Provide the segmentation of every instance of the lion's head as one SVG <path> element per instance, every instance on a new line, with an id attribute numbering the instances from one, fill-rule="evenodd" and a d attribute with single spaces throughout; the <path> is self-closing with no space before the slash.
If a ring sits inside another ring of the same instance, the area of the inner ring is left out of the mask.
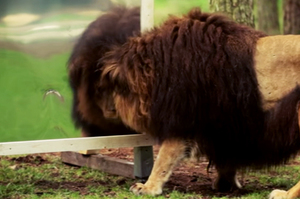
<path id="1" fill-rule="evenodd" d="M 99 89 L 108 94 L 113 99 L 114 105 L 116 111 L 112 114 L 108 105 L 108 101 L 109 97 L 102 98 L 101 105 L 102 110 L 104 115 L 111 117 L 120 117 L 124 123 L 139 132 L 147 131 L 149 127 L 149 102 L 150 97 L 148 87 L 150 86 L 145 83 L 144 75 L 148 75 L 148 79 L 151 76 L 151 72 L 146 73 L 141 70 L 139 72 L 135 72 L 136 67 L 141 67 L 138 61 L 134 62 L 128 69 L 126 63 L 130 60 L 126 60 L 120 59 L 119 55 L 126 54 L 127 43 L 120 48 L 115 49 L 115 50 L 108 53 L 102 58 L 104 65 L 103 70 L 99 79 Z M 132 60 L 137 60 L 137 58 Z"/>

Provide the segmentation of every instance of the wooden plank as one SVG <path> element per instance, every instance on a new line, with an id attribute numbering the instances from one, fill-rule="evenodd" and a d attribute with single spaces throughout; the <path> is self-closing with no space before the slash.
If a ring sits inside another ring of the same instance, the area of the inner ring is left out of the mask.
<path id="1" fill-rule="evenodd" d="M 63 162 L 69 164 L 79 166 L 85 166 L 94 169 L 101 170 L 101 171 L 116 175 L 124 176 L 125 177 L 134 178 L 134 166 L 133 162 L 131 162 L 124 160 L 119 159 L 98 154 L 96 155 L 85 155 L 75 152 L 62 152 L 61 154 L 61 158 Z"/>
<path id="2" fill-rule="evenodd" d="M 27 154 L 40 153 L 55 152 L 72 151 L 89 150 L 93 150 L 107 148 L 120 148 L 125 147 L 148 146 L 155 145 L 156 143 L 150 136 L 143 134 L 139 134 L 135 135 L 110 136 L 98 137 L 89 137 L 79 138 L 57 139 L 31 141 L 7 142 L 0 142 L 0 155 L 6 155 Z"/>

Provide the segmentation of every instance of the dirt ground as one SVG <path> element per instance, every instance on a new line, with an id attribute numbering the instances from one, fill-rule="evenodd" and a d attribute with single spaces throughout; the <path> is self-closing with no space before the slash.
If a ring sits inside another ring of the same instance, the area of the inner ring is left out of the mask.
<path id="1" fill-rule="evenodd" d="M 183 193 L 194 193 L 204 195 L 203 199 L 209 199 L 213 197 L 224 197 L 222 196 L 230 197 L 237 197 L 262 189 L 268 190 L 272 190 L 279 187 L 261 187 L 259 183 L 256 183 L 256 185 L 253 189 L 249 190 L 248 189 L 234 190 L 229 193 L 223 193 L 217 192 L 212 189 L 212 185 L 217 176 L 216 170 L 213 168 L 207 169 L 208 161 L 202 160 L 198 162 L 183 162 L 178 165 L 174 170 L 169 180 L 164 187 L 171 191 L 176 190 Z M 133 161 L 133 148 L 121 148 L 119 149 L 106 149 L 100 150 L 101 154 L 126 160 Z M 240 183 L 244 186 L 250 179 L 243 179 L 242 173 L 238 175 Z M 159 149 L 158 145 L 153 147 L 154 155 L 154 159 L 155 159 Z M 164 196 L 168 197 L 168 194 Z"/>
<path id="2" fill-rule="evenodd" d="M 262 185 L 249 176 L 245 178 L 241 175 L 238 176 L 240 181 L 243 186 L 250 183 L 252 184 L 250 190 L 248 187 L 247 189 L 235 190 L 229 193 L 219 193 L 211 189 L 212 181 L 216 178 L 216 172 L 214 168 L 212 168 L 207 172 L 208 161 L 201 161 L 199 162 L 185 162 L 176 167 L 170 179 L 166 184 L 165 187 L 167 189 L 166 194 L 164 191 L 164 197 L 169 198 L 168 194 L 174 190 L 184 193 L 192 193 L 204 195 L 203 199 L 210 199 L 213 197 L 220 197 L 224 196 L 231 197 L 240 197 L 240 196 L 261 190 L 265 190 L 270 191 L 276 188 L 281 188 L 279 187 L 275 187 Z M 87 187 L 91 185 L 102 186 L 109 185 L 109 182 L 101 181 L 89 181 L 89 183 L 83 182 L 62 182 L 59 184 L 42 180 L 36 183 L 41 189 L 45 188 L 49 189 L 50 188 L 56 189 L 63 188 L 74 191 L 79 191 L 83 195 L 89 194 Z M 105 149 L 101 150 L 101 154 L 126 160 L 133 161 L 133 148 L 121 148 L 119 149 Z M 24 157 L 14 158 L 10 159 L 18 163 L 26 163 L 38 166 L 42 164 L 49 163 L 43 154 L 36 154 L 34 155 L 29 155 Z M 124 177 L 117 181 L 117 185 L 124 185 L 128 179 Z M 114 193 L 108 188 L 106 195 L 113 197 Z M 154 150 L 154 156 L 156 156 L 159 148 L 155 145 Z M 50 153 L 54 156 L 60 156 L 60 153 Z M 289 164 L 300 164 L 296 160 Z M 277 174 L 271 172 L 270 177 Z"/>

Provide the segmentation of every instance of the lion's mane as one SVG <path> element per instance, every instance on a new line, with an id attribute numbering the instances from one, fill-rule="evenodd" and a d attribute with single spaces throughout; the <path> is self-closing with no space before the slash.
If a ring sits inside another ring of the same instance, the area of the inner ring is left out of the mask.
<path id="1" fill-rule="evenodd" d="M 72 115 L 76 126 L 82 128 L 86 136 L 125 134 L 130 134 L 135 133 L 123 125 L 119 120 L 113 119 L 106 119 L 103 117 L 103 113 L 98 103 L 102 97 L 106 97 L 104 93 L 98 92 L 96 84 L 102 68 L 103 64 L 99 59 L 115 45 L 121 45 L 126 42 L 129 37 L 139 34 L 140 28 L 140 7 L 128 8 L 120 6 L 115 6 L 108 12 L 102 15 L 88 26 L 79 39 L 74 47 L 68 63 L 70 85 L 73 91 L 73 106 Z"/>
<path id="2" fill-rule="evenodd" d="M 99 84 L 102 90 L 113 86 L 115 105 L 119 115 L 124 123 L 139 132 L 147 132 L 162 141 L 169 139 L 180 139 L 196 141 L 200 154 L 205 155 L 217 166 L 234 169 L 253 167 L 261 167 L 283 163 L 300 147 L 293 146 L 292 148 L 281 151 L 284 145 L 289 146 L 295 142 L 299 143 L 299 129 L 290 129 L 288 136 L 281 134 L 288 131 L 283 128 L 287 121 L 283 118 L 289 114 L 284 112 L 285 100 L 274 110 L 264 111 L 253 59 L 256 42 L 259 38 L 264 37 L 264 33 L 234 22 L 222 15 L 202 13 L 199 9 L 193 9 L 185 17 L 172 17 L 160 26 L 137 37 L 132 38 L 123 45 L 115 48 L 103 58 L 104 68 Z M 292 111 L 291 116 L 295 115 L 296 105 L 294 101 L 288 108 Z M 293 94 L 286 99 L 294 98 L 295 101 L 300 100 Z M 278 115 L 278 111 L 283 116 L 278 118 L 271 115 Z M 295 92 L 299 92 L 298 87 Z"/>

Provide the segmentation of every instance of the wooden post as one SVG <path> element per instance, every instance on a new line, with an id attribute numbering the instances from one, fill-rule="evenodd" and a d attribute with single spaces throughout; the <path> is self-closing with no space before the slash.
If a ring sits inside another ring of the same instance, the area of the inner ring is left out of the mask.
<path id="1" fill-rule="evenodd" d="M 134 175 L 136 178 L 144 180 L 148 178 L 151 172 L 153 165 L 153 147 L 151 146 L 143 146 L 141 147 L 135 147 L 134 150 Z M 141 0 L 141 32 L 152 28 L 154 24 L 154 19 L 153 15 L 154 11 L 154 0 Z"/>
<path id="2" fill-rule="evenodd" d="M 154 0 L 141 0 L 141 21 L 140 19 L 141 27 L 141 32 L 143 32 L 150 29 L 154 26 Z"/>
<path id="3" fill-rule="evenodd" d="M 143 146 L 141 147 L 135 147 L 134 150 L 134 174 L 135 178 L 143 180 L 146 180 L 149 176 L 153 167 L 153 147 L 151 146 Z"/>

